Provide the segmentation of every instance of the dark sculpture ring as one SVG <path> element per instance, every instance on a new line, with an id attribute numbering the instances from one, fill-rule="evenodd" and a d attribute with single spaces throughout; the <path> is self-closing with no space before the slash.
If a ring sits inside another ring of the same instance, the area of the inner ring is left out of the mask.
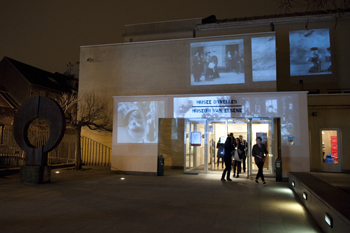
<path id="1" fill-rule="evenodd" d="M 18 110 L 14 118 L 13 130 L 15 139 L 20 148 L 24 150 L 26 154 L 26 165 L 34 165 L 47 166 L 47 157 L 48 153 L 52 150 L 59 144 L 62 139 L 64 135 L 65 129 L 65 119 L 63 111 L 61 107 L 53 100 L 47 97 L 39 96 L 31 98 L 23 103 Z M 30 143 L 28 137 L 28 129 L 32 121 L 37 118 L 41 118 L 45 120 L 48 124 L 50 129 L 49 138 L 43 146 L 37 148 Z"/>

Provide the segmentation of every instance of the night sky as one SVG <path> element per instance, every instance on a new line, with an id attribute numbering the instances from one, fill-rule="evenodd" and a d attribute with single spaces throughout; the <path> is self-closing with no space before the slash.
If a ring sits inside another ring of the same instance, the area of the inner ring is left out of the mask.
<path id="1" fill-rule="evenodd" d="M 51 72 L 65 72 L 68 62 L 74 63 L 79 61 L 80 46 L 85 45 L 110 44 L 123 42 L 124 25 L 194 18 L 205 18 L 213 14 L 219 19 L 268 15 L 281 13 L 277 2 L 273 0 L 170 0 L 77 0 L 0 0 L 0 60 L 5 56 Z"/>

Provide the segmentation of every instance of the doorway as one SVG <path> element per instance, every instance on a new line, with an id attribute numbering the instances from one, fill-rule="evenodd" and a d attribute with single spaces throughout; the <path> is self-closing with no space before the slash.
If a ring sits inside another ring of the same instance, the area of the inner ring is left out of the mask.
<path id="1" fill-rule="evenodd" d="M 322 153 L 320 157 L 322 158 L 322 171 L 327 172 L 341 172 L 342 168 L 342 164 L 341 145 L 341 137 L 340 130 L 338 129 L 321 129 L 321 137 Z"/>
<path id="2" fill-rule="evenodd" d="M 264 173 L 268 177 L 273 177 L 275 173 L 274 162 L 275 164 L 275 156 L 274 123 L 273 118 L 234 118 L 230 119 L 185 119 L 185 140 L 184 173 L 201 173 L 222 172 L 225 166 L 222 161 L 223 154 L 219 150 L 220 146 L 224 146 L 226 138 L 229 133 L 233 133 L 235 138 L 241 136 L 247 143 L 247 150 L 245 163 L 247 178 L 251 175 L 256 175 L 258 169 L 251 156 L 251 149 L 255 142 L 258 136 L 262 137 L 269 153 L 266 161 L 264 165 Z"/>

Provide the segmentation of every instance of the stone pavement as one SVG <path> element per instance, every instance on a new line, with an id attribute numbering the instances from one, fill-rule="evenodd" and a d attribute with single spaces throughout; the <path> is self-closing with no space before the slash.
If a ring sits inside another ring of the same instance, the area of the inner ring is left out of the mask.
<path id="1" fill-rule="evenodd" d="M 19 183 L 19 174 L 0 177 L 0 232 L 36 232 L 58 232 L 63 233 L 78 232 L 246 232 L 262 233 L 267 232 L 293 232 L 298 233 L 321 232 L 320 229 L 290 189 L 287 182 L 276 182 L 272 179 L 267 179 L 267 185 L 257 184 L 252 180 L 244 178 L 232 178 L 233 182 L 220 182 L 221 173 L 211 174 L 188 175 L 176 170 L 165 170 L 165 176 L 160 177 L 154 176 L 126 175 L 110 173 L 109 168 L 93 167 L 85 167 L 84 171 L 76 171 L 68 168 L 52 169 L 52 183 L 37 185 L 28 185 Z"/>

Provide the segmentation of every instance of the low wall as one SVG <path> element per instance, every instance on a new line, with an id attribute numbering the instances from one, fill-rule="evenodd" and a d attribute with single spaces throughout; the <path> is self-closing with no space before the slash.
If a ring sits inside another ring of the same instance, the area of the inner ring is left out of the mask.
<path id="1" fill-rule="evenodd" d="M 302 203 L 310 213 L 325 233 L 345 232 L 349 232 L 350 226 L 350 203 L 349 201 L 350 195 L 340 189 L 329 184 L 317 178 L 309 173 L 303 172 L 293 172 L 289 174 L 289 183 L 292 189 L 297 195 Z M 331 219 L 331 226 L 328 225 L 325 219 L 327 214 Z M 302 196 L 305 195 L 306 199 Z"/>

